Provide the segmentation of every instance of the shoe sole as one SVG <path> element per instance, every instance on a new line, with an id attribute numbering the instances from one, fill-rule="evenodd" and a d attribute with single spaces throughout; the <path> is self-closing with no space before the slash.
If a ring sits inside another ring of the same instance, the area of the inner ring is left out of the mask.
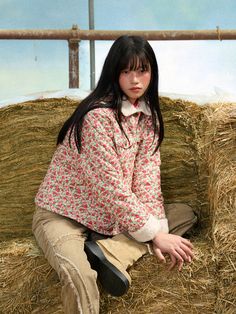
<path id="1" fill-rule="evenodd" d="M 84 248 L 86 253 L 92 269 L 96 270 L 98 274 L 98 279 L 105 290 L 110 294 L 114 296 L 121 296 L 127 292 L 129 287 L 129 282 L 125 275 L 111 263 L 107 259 L 103 253 L 100 247 L 94 242 L 85 242 Z"/>

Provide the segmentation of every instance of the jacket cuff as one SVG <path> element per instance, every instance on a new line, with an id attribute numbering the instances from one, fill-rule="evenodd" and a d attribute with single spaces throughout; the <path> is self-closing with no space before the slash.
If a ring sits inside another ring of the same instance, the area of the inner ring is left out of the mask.
<path id="1" fill-rule="evenodd" d="M 162 219 L 158 219 L 156 218 L 152 215 L 150 215 L 148 220 L 147 221 L 144 226 L 143 226 L 138 230 L 134 232 L 129 232 L 130 235 L 136 240 L 140 242 L 146 242 L 151 240 L 155 237 L 158 232 L 169 233 L 168 222 L 166 218 Z"/>

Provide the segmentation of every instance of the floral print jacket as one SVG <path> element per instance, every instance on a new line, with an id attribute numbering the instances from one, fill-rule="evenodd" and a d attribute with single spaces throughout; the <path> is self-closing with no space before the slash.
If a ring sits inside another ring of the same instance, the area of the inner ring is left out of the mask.
<path id="1" fill-rule="evenodd" d="M 153 142 L 153 132 L 150 111 L 143 101 L 139 102 L 137 106 L 133 106 L 128 100 L 124 100 L 122 106 L 122 125 L 127 137 L 123 133 L 118 124 L 112 109 L 108 108 L 97 108 L 87 113 L 84 119 L 82 133 L 82 148 L 79 154 L 72 135 L 70 146 L 67 134 L 62 144 L 57 147 L 45 177 L 35 198 L 36 205 L 75 220 L 89 228 L 97 232 L 108 235 L 114 235 L 120 233 L 127 232 L 138 241 L 143 242 L 151 240 L 159 232 L 168 232 L 168 225 L 164 210 L 160 181 L 160 154 L 159 150 L 153 155 L 157 141 L 156 137 Z"/>

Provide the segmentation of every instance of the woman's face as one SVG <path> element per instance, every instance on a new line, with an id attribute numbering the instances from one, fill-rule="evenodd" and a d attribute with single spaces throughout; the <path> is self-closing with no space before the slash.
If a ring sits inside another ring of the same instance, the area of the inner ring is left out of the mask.
<path id="1" fill-rule="evenodd" d="M 149 85 L 151 78 L 151 70 L 149 65 L 146 70 L 141 65 L 136 68 L 136 69 L 132 70 L 129 68 L 122 70 L 119 77 L 119 84 L 121 89 L 131 103 L 134 104 L 138 98 L 142 97 L 146 91 Z"/>

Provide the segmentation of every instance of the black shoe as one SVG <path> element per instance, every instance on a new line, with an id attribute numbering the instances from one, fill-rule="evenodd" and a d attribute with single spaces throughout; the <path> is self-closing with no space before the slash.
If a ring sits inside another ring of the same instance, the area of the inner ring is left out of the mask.
<path id="1" fill-rule="evenodd" d="M 125 275 L 111 263 L 107 259 L 103 253 L 101 249 L 97 243 L 92 241 L 86 241 L 85 244 L 84 249 L 86 253 L 92 269 L 96 270 L 98 274 L 98 279 L 105 290 L 109 293 L 114 296 L 121 296 L 127 292 L 129 287 L 129 282 Z"/>

